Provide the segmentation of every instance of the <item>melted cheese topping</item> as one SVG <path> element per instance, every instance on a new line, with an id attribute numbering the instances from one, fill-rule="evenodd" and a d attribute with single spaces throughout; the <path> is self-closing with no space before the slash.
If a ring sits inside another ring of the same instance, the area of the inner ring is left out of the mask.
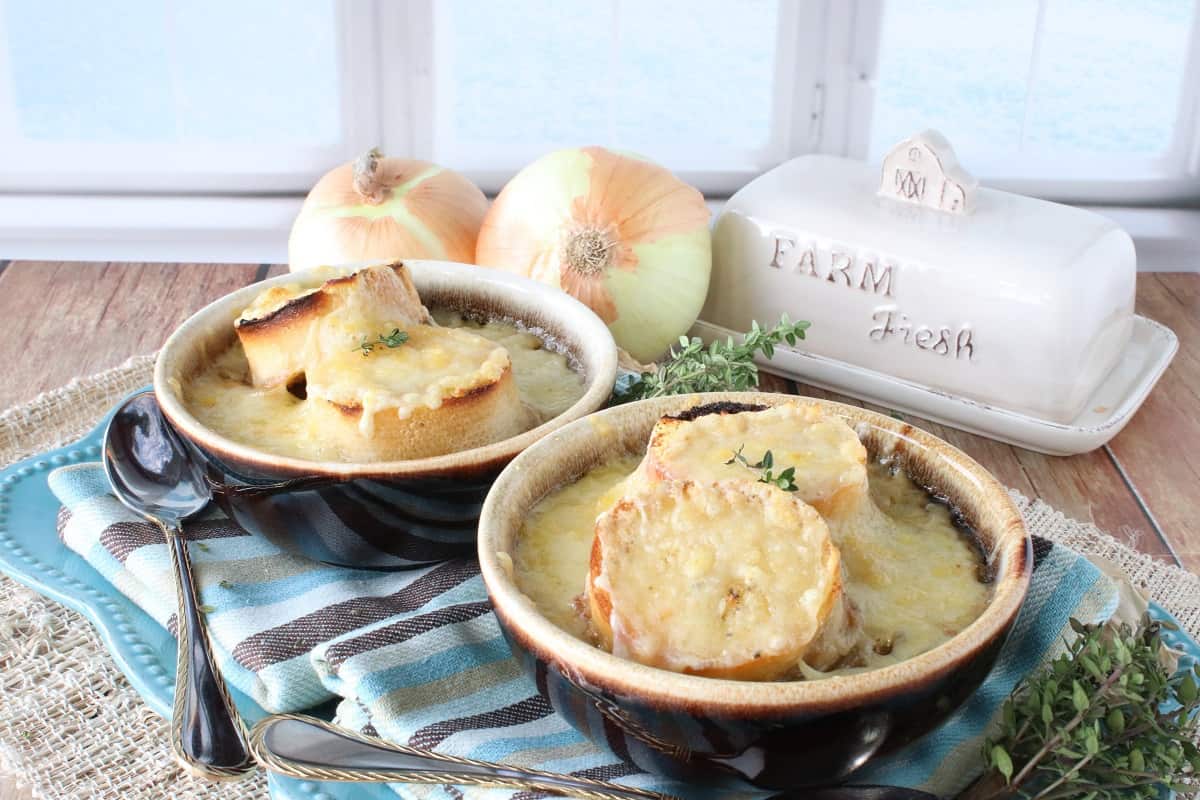
<path id="1" fill-rule="evenodd" d="M 676 671 L 735 677 L 772 677 L 792 669 L 824 623 L 840 586 L 839 562 L 825 523 L 813 508 L 792 495 L 761 483 L 733 482 L 706 484 L 657 482 L 632 493 L 596 520 L 596 540 L 604 556 L 591 592 L 609 599 L 612 653 Z"/>
<path id="2" fill-rule="evenodd" d="M 361 406 L 360 433 L 371 437 L 374 417 L 385 410 L 404 419 L 420 408 L 438 409 L 446 399 L 458 397 L 499 380 L 510 367 L 509 353 L 487 338 L 459 329 L 417 325 L 407 328 L 408 340 L 394 349 L 378 344 L 369 353 L 345 348 L 313 364 L 307 371 L 307 393 L 341 405 Z"/>
<path id="3" fill-rule="evenodd" d="M 826 417 L 820 407 L 809 403 L 791 403 L 755 412 L 706 415 L 685 423 L 668 419 L 656 424 L 646 465 L 664 477 L 698 481 L 739 480 L 753 474 L 735 455 L 739 450 L 746 462 L 757 463 L 769 450 L 772 454 L 775 474 L 786 468 L 794 469 L 794 482 L 803 500 L 821 509 L 841 491 L 857 489 L 865 493 L 867 453 L 854 431 L 839 419 Z"/>
<path id="4" fill-rule="evenodd" d="M 393 349 L 379 345 L 365 360 L 359 352 L 347 347 L 333 359 L 347 369 L 368 367 L 389 397 L 416 394 L 422 404 L 427 400 L 419 390 L 405 391 L 409 378 L 394 370 L 400 359 L 420 359 L 432 366 L 453 361 L 454 345 L 465 335 L 486 359 L 495 358 L 484 370 L 497 368 L 500 358 L 510 359 L 522 404 L 538 413 L 528 415 L 530 428 L 562 412 L 580 398 L 585 390 L 583 377 L 573 370 L 566 356 L 545 345 L 540 339 L 535 344 L 513 325 L 500 320 L 470 324 L 468 332 L 453 329 L 468 326 L 460 319 L 456 326 L 452 315 L 444 315 L 441 342 L 427 347 L 409 347 L 414 340 L 425 341 L 415 325 L 410 332 L 410 342 Z M 272 453 L 309 460 L 350 461 L 335 442 L 322 435 L 319 419 L 312 409 L 281 385 L 261 390 L 250 385 L 248 365 L 241 346 L 235 342 L 203 370 L 185 380 L 181 392 L 184 403 L 202 424 L 229 438 Z M 343 380 L 333 366 L 324 377 L 328 388 L 342 385 Z M 365 397 L 363 418 L 371 417 L 365 407 L 380 403 L 380 395 Z"/>
<path id="5" fill-rule="evenodd" d="M 637 467 L 641 457 L 632 455 L 594 467 L 575 482 L 557 490 L 535 505 L 521 530 L 514 555 L 514 576 L 518 586 L 551 621 L 579 638 L 590 639 L 588 618 L 579 598 L 587 578 L 596 517 L 611 507 L 621 495 L 624 482 Z"/>
<path id="6" fill-rule="evenodd" d="M 514 367 L 514 377 L 524 402 L 544 420 L 550 419 L 564 412 L 579 399 L 583 391 L 583 378 L 573 371 L 564 372 L 565 357 L 555 350 L 553 340 L 543 332 L 535 332 L 515 325 L 497 321 L 483 322 L 466 318 L 458 312 L 435 310 L 432 315 L 439 325 L 462 328 L 499 344 L 507 351 Z"/>
<path id="7" fill-rule="evenodd" d="M 845 595 L 857 606 L 866 638 L 857 657 L 825 673 L 799 663 L 792 677 L 840 674 L 892 664 L 924 652 L 951 638 L 981 614 L 988 602 L 990 590 L 983 578 L 983 559 L 973 541 L 953 524 L 949 510 L 903 474 L 880 463 L 868 464 L 871 497 L 889 524 L 853 527 L 838 541 L 846 576 Z M 637 468 L 641 457 L 630 456 L 594 468 L 578 480 L 549 494 L 533 509 L 520 532 L 513 556 L 516 583 L 551 621 L 580 638 L 595 642 L 579 598 L 587 577 L 595 519 L 624 493 L 624 483 Z"/>
<path id="8" fill-rule="evenodd" d="M 374 339 L 381 333 L 427 323 L 429 318 L 404 265 L 394 264 L 368 267 L 327 281 L 312 289 L 311 282 L 320 276 L 306 273 L 305 281 L 270 287 L 258 294 L 237 320 L 235 328 L 249 364 L 252 384 L 261 388 L 294 381 L 317 362 L 329 356 L 343 355 L 361 342 Z"/>

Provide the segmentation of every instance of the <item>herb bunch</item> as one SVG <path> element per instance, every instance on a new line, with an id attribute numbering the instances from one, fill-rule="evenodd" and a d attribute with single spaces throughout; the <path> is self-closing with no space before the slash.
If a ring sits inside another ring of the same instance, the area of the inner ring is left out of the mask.
<path id="1" fill-rule="evenodd" d="M 773 473 L 774 461 L 772 451 L 767 450 L 759 461 L 752 463 L 742 454 L 745 446 L 743 443 L 728 461 L 723 462 L 728 465 L 739 463 L 751 470 L 759 470 L 761 474 L 757 482 L 773 485 L 785 491 L 794 492 L 799 489 L 794 480 L 795 467 L 787 467 L 777 475 Z"/>
<path id="2" fill-rule="evenodd" d="M 762 329 L 756 320 L 740 344 L 728 336 L 724 342 L 714 340 L 707 348 L 699 338 L 680 337 L 678 348 L 672 348 L 667 358 L 653 370 L 645 372 L 618 386 L 614 399 L 617 403 L 669 395 L 719 391 L 739 391 L 758 387 L 758 369 L 753 358 L 760 353 L 771 359 L 777 346 L 783 343 L 794 345 L 797 340 L 803 340 L 810 323 L 806 321 L 791 322 L 784 314 L 775 328 Z"/>
<path id="3" fill-rule="evenodd" d="M 1162 650 L 1161 625 L 1145 617 L 1136 629 L 1128 625 L 1092 626 L 1070 621 L 1077 636 L 1066 653 L 1026 680 L 1003 706 L 1001 733 L 984 747 L 988 772 L 961 796 L 970 800 L 1001 798 L 1111 800 L 1130 798 L 1159 798 L 1162 786 L 1187 792 L 1196 789 L 1181 782 L 1200 772 L 1200 750 L 1196 747 L 1199 667 L 1171 676 L 1159 661 Z"/>
<path id="4" fill-rule="evenodd" d="M 362 342 L 354 348 L 354 351 L 361 351 L 364 358 L 368 356 L 377 346 L 385 346 L 390 349 L 398 347 L 404 344 L 408 341 L 409 337 L 408 333 L 395 327 L 389 334 L 379 334 L 374 341 L 364 336 Z"/>

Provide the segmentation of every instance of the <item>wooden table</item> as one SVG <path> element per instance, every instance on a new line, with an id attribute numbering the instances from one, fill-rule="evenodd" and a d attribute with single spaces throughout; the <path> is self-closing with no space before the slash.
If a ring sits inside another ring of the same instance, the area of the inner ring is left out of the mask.
<path id="1" fill-rule="evenodd" d="M 1200 484 L 1200 274 L 1158 273 L 1138 277 L 1137 312 L 1170 326 L 1180 338 L 1180 352 L 1140 412 L 1111 444 L 1092 453 L 1066 458 L 1045 456 L 917 419 L 910 420 L 960 447 L 997 475 L 1001 481 L 1030 497 L 1040 498 L 1073 518 L 1092 522 L 1121 540 L 1160 559 L 1200 572 L 1200 529 L 1192 509 Z M 0 375 L 0 409 L 29 399 L 41 391 L 60 386 L 73 378 L 117 365 L 131 355 L 153 352 L 176 326 L 198 308 L 228 292 L 284 271 L 277 265 L 152 264 L 0 261 Z M 773 376 L 766 376 L 764 388 L 859 402 Z M 24 796 L 0 776 L 0 800 Z"/>

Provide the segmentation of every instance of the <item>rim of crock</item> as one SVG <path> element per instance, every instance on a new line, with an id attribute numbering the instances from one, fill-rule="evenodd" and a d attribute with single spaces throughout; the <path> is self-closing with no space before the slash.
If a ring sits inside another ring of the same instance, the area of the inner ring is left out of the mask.
<path id="1" fill-rule="evenodd" d="M 697 708 L 737 715 L 792 711 L 800 707 L 843 709 L 904 692 L 915 685 L 952 672 L 1010 628 L 1024 601 L 1032 573 L 1031 541 L 1020 514 L 1004 486 L 974 460 L 938 437 L 898 420 L 861 408 L 810 397 L 750 392 L 732 392 L 657 398 L 607 409 L 570 424 L 523 452 L 501 472 L 488 495 L 479 521 L 478 552 L 483 577 L 499 619 L 537 652 L 566 671 L 572 680 L 613 690 L 619 694 L 634 694 L 659 706 Z M 952 496 L 975 491 L 1002 522 L 994 526 L 998 544 L 992 555 L 997 565 L 991 600 L 981 614 L 968 627 L 937 647 L 900 662 L 864 672 L 805 681 L 754 682 L 686 675 L 644 665 L 612 655 L 577 638 L 548 620 L 517 586 L 495 546 L 508 525 L 515 525 L 540 498 L 515 511 L 503 512 L 501 505 L 524 482 L 532 480 L 538 464 L 557 464 L 561 454 L 581 453 L 598 437 L 610 436 L 641 407 L 654 403 L 657 417 L 701 403 L 720 401 L 768 404 L 799 401 L 815 403 L 849 419 L 852 425 L 867 424 L 904 443 L 904 459 L 940 458 L 958 479 L 936 488 Z"/>
<path id="2" fill-rule="evenodd" d="M 364 462 L 317 461 L 277 455 L 224 436 L 205 426 L 187 409 L 178 390 L 169 381 L 178 358 L 196 344 L 195 337 L 213 335 L 206 329 L 215 317 L 232 320 L 262 291 L 272 286 L 297 282 L 318 284 L 302 272 L 285 274 L 238 289 L 216 300 L 194 313 L 167 338 L 156 359 L 152 387 L 163 412 L 179 432 L 206 448 L 267 471 L 278 471 L 339 478 L 425 476 L 508 460 L 548 434 L 602 407 L 609 397 L 616 378 L 618 358 L 616 345 L 608 326 L 584 304 L 556 288 L 516 275 L 451 261 L 403 259 L 419 292 L 423 285 L 441 279 L 445 283 L 436 289 L 441 292 L 456 291 L 483 299 L 503 310 L 536 305 L 540 315 L 553 322 L 560 332 L 569 334 L 578 351 L 572 353 L 583 365 L 587 382 L 583 395 L 563 413 L 521 434 L 480 447 L 437 456 L 396 461 Z M 343 273 L 393 261 L 386 260 L 334 266 L 329 268 Z M 520 320 L 523 315 L 512 312 L 511 317 Z M 322 280 L 332 276 L 321 274 Z"/>

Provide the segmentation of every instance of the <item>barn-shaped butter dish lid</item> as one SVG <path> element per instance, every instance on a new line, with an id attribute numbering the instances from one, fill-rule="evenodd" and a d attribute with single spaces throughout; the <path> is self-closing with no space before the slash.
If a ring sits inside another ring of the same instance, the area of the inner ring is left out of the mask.
<path id="1" fill-rule="evenodd" d="M 834 156 L 806 155 L 782 164 L 748 184 L 727 202 L 715 225 L 713 278 L 697 332 L 705 338 L 748 329 L 754 319 L 767 324 L 782 315 L 813 322 L 807 339 L 777 353 L 771 366 L 800 380 L 1043 452 L 1066 454 L 1095 449 L 1116 434 L 1139 407 L 1176 351 L 1173 332 L 1133 313 L 1137 261 L 1130 236 L 1106 217 L 1086 210 L 983 187 L 959 163 L 949 142 L 937 131 L 927 131 L 897 144 L 878 166 Z"/>

